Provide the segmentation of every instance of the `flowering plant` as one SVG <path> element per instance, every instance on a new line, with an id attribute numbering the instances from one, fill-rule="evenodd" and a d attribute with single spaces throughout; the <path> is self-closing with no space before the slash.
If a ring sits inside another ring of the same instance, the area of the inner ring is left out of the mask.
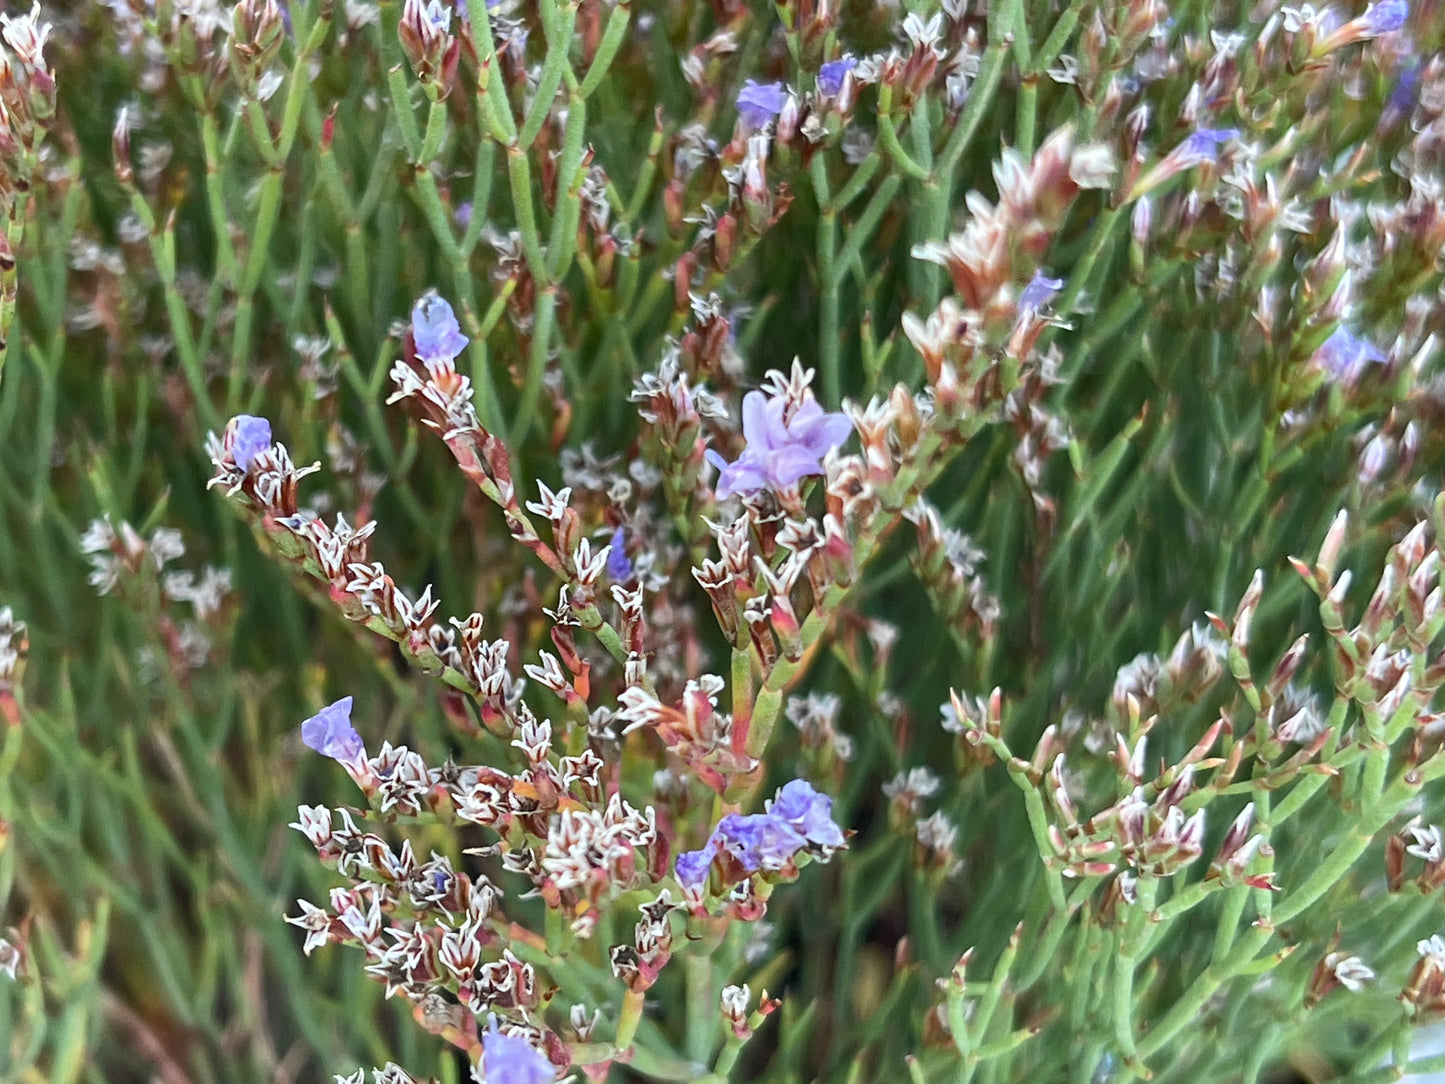
<path id="1" fill-rule="evenodd" d="M 454 1081 L 881 1080 L 1382 1079 L 1438 1066 L 1418 1030 L 1445 1018 L 1445 886 L 1442 355 L 1445 291 L 1445 8 L 1431 2 L 1261 8 L 1136 0 L 846 5 L 515 0 L 111 0 L 0 14 L 0 1028 L 4 1079 Z"/>

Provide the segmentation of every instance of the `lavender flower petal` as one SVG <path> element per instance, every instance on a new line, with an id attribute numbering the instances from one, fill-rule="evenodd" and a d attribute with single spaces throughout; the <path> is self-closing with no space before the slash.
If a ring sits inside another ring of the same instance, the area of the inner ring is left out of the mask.
<path id="1" fill-rule="evenodd" d="M 819 69 L 817 83 L 819 92 L 826 97 L 835 97 L 841 92 L 846 77 L 856 66 L 857 60 L 848 53 L 839 59 L 822 64 Z"/>
<path id="2" fill-rule="evenodd" d="M 1421 81 L 1422 65 L 1418 62 L 1412 62 L 1400 71 L 1388 98 L 1388 109 L 1397 113 L 1407 113 L 1413 110 L 1418 100 Z"/>
<path id="3" fill-rule="evenodd" d="M 1386 355 L 1371 343 L 1341 325 L 1317 350 L 1314 361 L 1334 378 L 1347 384 L 1354 383 L 1362 376 L 1368 365 L 1382 363 L 1386 360 Z"/>
<path id="4" fill-rule="evenodd" d="M 708 449 L 705 454 L 708 461 L 720 471 L 715 487 L 716 496 L 721 500 L 736 495 L 753 493 L 768 487 L 770 479 L 765 468 L 755 455 L 751 456 L 746 452 L 730 465 L 716 450 Z"/>
<path id="5" fill-rule="evenodd" d="M 272 432 L 270 424 L 267 418 L 242 414 L 237 416 L 232 420 L 234 435 L 231 450 L 233 460 L 242 471 L 248 471 L 255 458 L 272 446 Z"/>
<path id="6" fill-rule="evenodd" d="M 815 790 L 807 781 L 799 779 L 786 784 L 769 804 L 769 812 L 774 816 L 782 819 L 805 837 L 808 842 L 828 847 L 842 847 L 846 842 L 840 827 L 831 819 L 832 798 Z"/>
<path id="7" fill-rule="evenodd" d="M 799 444 L 781 448 L 772 453 L 767 462 L 766 469 L 771 488 L 780 489 L 793 485 L 805 477 L 822 473 L 819 456 L 804 445 Z"/>
<path id="8" fill-rule="evenodd" d="M 787 429 L 783 419 L 783 402 L 779 399 L 770 399 L 761 392 L 753 391 L 745 395 L 742 407 L 742 426 L 744 438 L 748 446 L 758 450 L 773 449 L 787 442 Z"/>
<path id="9" fill-rule="evenodd" d="M 803 477 L 823 473 L 821 461 L 831 450 L 842 443 L 852 431 L 852 424 L 845 414 L 825 412 L 814 399 L 797 406 L 792 419 L 784 419 L 786 404 L 782 398 L 770 399 L 761 392 L 754 391 L 745 396 L 742 410 L 745 451 L 730 465 L 712 450 L 707 453 L 708 460 L 721 471 L 715 490 L 720 498 L 771 488 L 777 490 L 793 485 Z"/>
<path id="10" fill-rule="evenodd" d="M 323 708 L 320 712 L 302 722 L 301 731 L 303 742 L 311 749 L 321 754 L 343 762 L 353 760 L 364 753 L 364 745 L 360 736 L 351 723 L 350 714 L 354 697 L 347 696 Z"/>
<path id="11" fill-rule="evenodd" d="M 552 1084 L 556 1079 L 556 1068 L 548 1058 L 522 1038 L 505 1034 L 498 1030 L 495 1017 L 492 1017 L 489 1030 L 483 1034 L 483 1060 L 486 1084 Z"/>
<path id="12" fill-rule="evenodd" d="M 447 301 L 430 293 L 416 302 L 412 314 L 413 339 L 416 356 L 425 363 L 446 363 L 456 358 L 469 343 L 469 339 L 462 334 L 452 308 Z"/>
<path id="13" fill-rule="evenodd" d="M 624 583 L 633 577 L 634 568 L 626 552 L 626 531 L 622 526 L 618 526 L 611 537 L 610 544 L 611 548 L 606 567 L 609 578 L 616 583 Z"/>
<path id="14" fill-rule="evenodd" d="M 1062 279 L 1049 278 L 1041 271 L 1036 271 L 1031 281 L 1020 294 L 1018 305 L 1019 310 L 1037 311 L 1051 302 L 1054 297 L 1064 284 Z"/>
<path id="15" fill-rule="evenodd" d="M 842 444 L 852 432 L 852 421 L 842 412 L 825 412 L 815 400 L 809 400 L 798 407 L 793 417 L 787 424 L 787 431 L 790 441 L 806 448 L 816 459 L 821 460 L 832 450 Z"/>
<path id="16" fill-rule="evenodd" d="M 702 849 L 680 853 L 675 861 L 675 871 L 678 881 L 686 888 L 699 889 L 706 884 L 712 863 L 717 853 L 717 845 L 710 840 Z"/>
<path id="17" fill-rule="evenodd" d="M 1240 131 L 1234 128 L 1220 129 L 1199 128 L 1170 153 L 1170 158 L 1175 158 L 1184 165 L 1188 166 L 1217 161 L 1219 147 L 1239 137 Z"/>
<path id="18" fill-rule="evenodd" d="M 749 78 L 738 94 L 736 101 L 740 116 L 746 125 L 752 128 L 759 129 L 778 116 L 786 102 L 786 90 L 782 82 L 759 84 Z"/>
<path id="19" fill-rule="evenodd" d="M 764 813 L 747 815 L 731 814 L 721 820 L 713 833 L 713 840 L 734 856 L 742 867 L 749 872 L 765 869 L 781 869 L 806 845 L 806 838 L 783 818 Z"/>
<path id="20" fill-rule="evenodd" d="M 1380 0 L 1380 2 L 1370 4 L 1359 20 L 1362 28 L 1371 38 L 1397 31 L 1403 26 L 1409 14 L 1409 6 L 1407 0 Z"/>

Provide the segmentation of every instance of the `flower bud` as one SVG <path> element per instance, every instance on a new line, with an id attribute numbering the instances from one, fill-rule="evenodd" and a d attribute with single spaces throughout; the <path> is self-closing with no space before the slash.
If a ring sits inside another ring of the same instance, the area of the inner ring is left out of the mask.
<path id="1" fill-rule="evenodd" d="M 129 107 L 123 107 L 119 113 L 112 134 L 112 145 L 115 174 L 120 184 L 128 188 L 133 182 L 133 171 L 131 161 L 131 142 L 130 138 L 131 126 Z"/>
<path id="2" fill-rule="evenodd" d="M 285 33 L 284 18 L 276 0 L 241 0 L 234 8 L 232 16 L 232 34 L 229 53 L 232 72 L 238 83 L 247 94 L 254 96 L 269 65 L 278 52 Z"/>
<path id="3" fill-rule="evenodd" d="M 398 30 L 403 52 L 417 77 L 437 99 L 445 98 L 454 80 L 460 45 L 450 32 L 453 8 L 441 0 L 406 0 Z"/>

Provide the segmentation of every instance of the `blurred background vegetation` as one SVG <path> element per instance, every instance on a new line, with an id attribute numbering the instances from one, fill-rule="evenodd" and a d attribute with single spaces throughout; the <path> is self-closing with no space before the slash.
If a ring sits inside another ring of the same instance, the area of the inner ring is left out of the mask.
<path id="1" fill-rule="evenodd" d="M 301 55 L 319 5 L 295 2 L 277 63 L 304 74 L 294 146 L 273 164 L 223 66 L 213 78 L 154 51 L 117 4 L 48 4 L 60 110 L 20 208 L 19 299 L 0 386 L 0 598 L 30 629 L 21 723 L 7 732 L 0 769 L 0 926 L 17 925 L 29 947 L 25 982 L 0 986 L 0 1077 L 25 1081 L 305 1081 L 389 1059 L 455 1081 L 457 1072 L 341 950 L 305 957 L 281 916 L 330 883 L 290 821 L 298 804 L 350 801 L 350 784 L 299 746 L 298 721 L 341 694 L 365 706 L 368 741 L 405 741 L 437 760 L 456 744 L 438 689 L 266 557 L 207 482 L 204 436 L 237 411 L 265 414 L 297 461 L 327 464 L 307 495 L 319 509 L 368 509 L 381 525 L 374 548 L 399 584 L 435 583 L 453 613 L 476 609 L 531 643 L 544 629 L 516 615 L 527 568 L 436 441 L 383 404 L 398 322 L 425 289 L 439 287 L 474 333 L 509 273 L 505 255 L 458 226 L 449 251 L 408 154 L 387 72 L 400 63 L 396 2 L 381 3 L 379 24 L 347 29 L 343 9 L 310 57 Z M 989 877 L 998 856 L 1032 854 L 1033 838 L 1002 773 L 954 772 L 959 744 L 937 724 L 949 688 L 1005 691 L 1008 741 L 1021 753 L 1069 711 L 1105 719 L 1118 670 L 1142 652 L 1165 652 L 1207 610 L 1230 613 L 1257 567 L 1272 585 L 1255 626 L 1258 644 L 1318 628 L 1313 597 L 1287 573 L 1286 555 L 1312 555 L 1339 507 L 1357 514 L 1347 562 L 1369 570 L 1441 486 L 1439 354 L 1421 371 L 1383 367 L 1352 388 L 1322 387 L 1308 330 L 1256 326 L 1257 289 L 1212 289 L 1199 269 L 1242 245 L 1238 223 L 1216 215 L 1140 246 L 1106 195 L 1087 194 L 1045 260 L 1066 279 L 1057 384 L 1046 401 L 1075 438 L 1034 483 L 1018 468 L 1020 428 L 1000 421 L 962 452 L 932 493 L 948 524 L 971 534 L 1000 617 L 992 634 L 937 635 L 930 596 L 910 569 L 913 532 L 898 531 L 854 602 L 857 614 L 797 689 L 837 691 L 855 760 L 836 776 L 839 822 L 859 830 L 852 850 L 773 898 L 768 918 L 779 926 L 769 991 L 787 996 L 780 1026 L 749 1048 L 739 1080 L 892 1080 L 923 1040 L 935 982 L 969 944 L 993 944 L 1017 903 L 1042 890 L 1032 861 L 1018 878 Z M 489 417 L 511 433 L 524 473 L 557 485 L 560 446 L 627 458 L 637 431 L 626 393 L 691 319 L 662 278 L 684 251 L 658 199 L 681 128 L 696 121 L 725 143 L 741 78 L 794 77 L 772 5 L 634 4 L 631 29 L 588 115 L 587 140 L 627 200 L 652 163 L 661 173 L 624 225 L 639 291 L 599 312 L 580 268 L 565 274 L 550 377 L 525 415 L 535 361 L 526 329 L 504 318 L 469 359 Z M 925 221 L 936 191 L 882 161 L 855 206 L 827 208 L 797 158 L 775 164 L 795 202 L 717 284 L 734 316 L 741 370 L 703 374 L 729 392 L 798 357 L 819 362 L 822 279 L 837 275 L 842 335 L 822 385 L 861 402 L 923 372 L 897 325 L 903 311 L 930 312 L 946 284 L 908 250 L 961 218 L 963 192 L 995 193 L 989 166 L 1021 133 L 1020 85 L 1037 95 L 1030 133 L 1100 109 L 1034 70 L 1010 72 L 953 177 L 944 221 Z M 1384 169 L 1410 136 L 1402 122 L 1375 128 L 1391 86 L 1383 75 L 1350 100 L 1302 72 L 1257 138 L 1317 116 L 1303 165 L 1368 142 L 1370 160 L 1296 189 L 1315 217 L 1269 273 L 1287 283 L 1325 249 L 1330 195 L 1398 201 L 1406 182 Z M 515 219 L 501 152 L 479 135 L 465 61 L 446 146 L 429 176 L 442 205 L 507 230 Z M 934 803 L 960 828 L 957 877 L 924 869 L 897 839 L 913 830 L 880 790 L 900 769 L 921 764 L 949 780 Z M 178 531 L 186 550 L 160 570 L 144 560 L 100 598 L 80 539 L 103 516 L 149 539 L 158 527 Z M 1361 328 L 1399 328 L 1406 296 L 1440 289 L 1438 261 L 1423 251 L 1358 289 Z M 718 27 L 723 9 L 736 21 L 738 53 L 709 68 L 716 92 L 702 97 L 682 79 L 677 55 Z M 1151 755 L 1177 758 L 1215 716 L 1226 692 L 1166 705 Z M 887 47 L 898 10 L 851 2 L 839 18 L 854 53 Z M 164 573 L 228 568 L 232 589 L 213 612 L 163 591 Z M 1115 3 L 1023 4 L 1035 53 L 1061 18 L 1113 17 Z M 1244 25 L 1244 7 L 1193 0 L 1174 9 L 1176 36 Z M 1208 51 L 1180 49 L 1185 74 L 1137 92 L 1170 118 Z M 823 216 L 860 235 L 856 261 L 822 268 L 816 240 Z M 131 109 L 132 186 L 116 179 L 111 136 L 122 105 Z M 1354 1035 L 1325 1019 L 1309 1058 L 1350 1057 Z M 803 755 L 791 730 L 768 758 L 778 780 L 793 777 Z M 1377 432 L 1395 441 L 1383 472 L 1362 480 L 1361 453 Z M 726 185 L 707 169 L 685 192 L 690 214 Z M 898 643 L 883 653 L 863 633 L 879 618 L 898 625 Z M 836 140 L 820 151 L 835 179 L 855 175 Z M 1327 938 L 1339 901 L 1300 922 Z M 1421 15 L 1421 32 L 1445 30 L 1438 3 Z M 1167 148 L 1184 130 L 1161 120 L 1152 137 Z M 290 83 L 260 110 L 278 123 Z M 1413 912 L 1411 934 L 1434 933 L 1434 917 Z M 1356 939 L 1386 938 L 1385 916 Z M 960 22 L 983 33 L 986 12 Z"/>

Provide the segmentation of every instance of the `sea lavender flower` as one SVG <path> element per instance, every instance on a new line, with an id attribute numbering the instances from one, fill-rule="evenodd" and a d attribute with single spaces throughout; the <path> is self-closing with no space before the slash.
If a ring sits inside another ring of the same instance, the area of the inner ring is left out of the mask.
<path id="1" fill-rule="evenodd" d="M 820 93 L 827 97 L 836 97 L 842 90 L 846 77 L 857 66 L 857 60 L 849 54 L 844 54 L 842 58 L 822 64 L 819 69 L 817 79 L 817 86 Z"/>
<path id="2" fill-rule="evenodd" d="M 732 854 L 746 871 L 752 872 L 762 869 L 781 869 L 806 845 L 807 839 L 782 817 L 767 813 L 749 815 L 729 814 L 719 822 L 713 836 L 720 848 Z"/>
<path id="3" fill-rule="evenodd" d="M 1388 110 L 1397 114 L 1409 113 L 1413 110 L 1418 100 L 1421 82 L 1422 65 L 1416 61 L 1407 64 L 1398 74 L 1387 101 Z"/>
<path id="4" fill-rule="evenodd" d="M 1360 30 L 1367 36 L 1372 38 L 1397 31 L 1404 25 L 1409 13 L 1409 6 L 1406 0 L 1381 0 L 1377 3 L 1371 3 L 1357 21 L 1360 25 Z"/>
<path id="5" fill-rule="evenodd" d="M 823 473 L 821 460 L 846 439 L 852 424 L 844 414 L 826 412 L 811 398 L 798 406 L 790 418 L 785 417 L 786 401 L 781 397 L 770 398 L 755 390 L 744 397 L 743 406 L 743 433 L 746 447 L 738 459 L 730 465 L 714 450 L 707 451 L 707 459 L 721 471 L 715 488 L 719 499 L 768 488 L 779 490 L 794 484 L 803 477 Z"/>
<path id="6" fill-rule="evenodd" d="M 721 819 L 703 848 L 679 854 L 675 864 L 676 876 L 684 888 L 699 890 L 705 885 L 713 862 L 720 852 L 727 852 L 747 872 L 782 869 L 801 851 L 809 846 L 842 847 L 846 841 L 842 831 L 831 819 L 832 798 L 816 791 L 805 780 L 795 780 L 782 787 L 767 804 L 767 813 L 746 815 L 730 814 Z"/>
<path id="7" fill-rule="evenodd" d="M 634 573 L 633 565 L 627 555 L 625 546 L 626 532 L 624 527 L 618 526 L 611 537 L 609 554 L 606 567 L 609 578 L 616 583 L 624 583 L 632 578 Z"/>
<path id="8" fill-rule="evenodd" d="M 428 294 L 416 302 L 412 314 L 412 330 L 416 357 L 425 363 L 444 364 L 454 360 L 470 341 L 461 331 L 452 308 L 446 300 L 434 294 Z"/>
<path id="9" fill-rule="evenodd" d="M 547 1057 L 522 1038 L 505 1034 L 498 1030 L 496 1016 L 492 1016 L 489 1029 L 483 1036 L 483 1063 L 486 1073 L 478 1079 L 478 1084 L 552 1084 L 556 1079 L 556 1068 Z"/>
<path id="10" fill-rule="evenodd" d="M 845 839 L 841 830 L 831 817 L 833 800 L 830 796 L 817 792 L 807 781 L 799 779 L 784 785 L 767 807 L 770 814 L 784 820 L 810 843 L 831 847 L 844 846 Z"/>
<path id="11" fill-rule="evenodd" d="M 1240 130 L 1233 128 L 1217 129 L 1199 128 L 1189 136 L 1167 156 L 1171 159 L 1177 158 L 1182 163 L 1181 169 L 1207 162 L 1212 163 L 1217 161 L 1219 149 L 1222 145 L 1239 138 Z"/>
<path id="12" fill-rule="evenodd" d="M 1350 992 L 1359 992 L 1368 983 L 1376 979 L 1376 973 L 1357 956 L 1343 956 L 1338 953 L 1332 953 L 1326 958 L 1331 964 L 1334 978 Z"/>
<path id="13" fill-rule="evenodd" d="M 1018 305 L 1020 311 L 1038 311 L 1051 301 L 1064 284 L 1062 279 L 1048 277 L 1041 271 L 1036 271 L 1032 279 L 1020 294 Z"/>
<path id="14" fill-rule="evenodd" d="M 778 116 L 786 101 L 787 93 L 783 83 L 758 84 L 749 78 L 738 94 L 736 102 L 740 117 L 749 128 L 759 129 Z"/>
<path id="15" fill-rule="evenodd" d="M 242 471 L 248 471 L 251 464 L 261 453 L 269 449 L 272 444 L 272 432 L 270 424 L 267 418 L 242 414 L 235 416 L 231 423 L 234 428 L 234 435 L 231 449 L 233 460 Z"/>
<path id="16" fill-rule="evenodd" d="M 680 853 L 675 861 L 675 870 L 678 881 L 686 888 L 699 889 L 706 883 L 711 865 L 718 852 L 717 844 L 710 839 L 702 849 Z"/>
<path id="17" fill-rule="evenodd" d="M 1205 164 L 1217 163 L 1220 147 L 1240 137 L 1240 130 L 1234 128 L 1214 129 L 1202 127 L 1197 129 L 1169 152 L 1151 169 L 1136 181 L 1128 195 L 1128 200 L 1137 200 L 1161 184 L 1185 170 Z"/>
<path id="18" fill-rule="evenodd" d="M 303 742 L 314 751 L 342 762 L 353 760 L 364 753 L 364 747 L 361 737 L 352 725 L 350 715 L 354 697 L 347 696 L 323 708 L 320 712 L 304 721 L 301 728 Z"/>
<path id="19" fill-rule="evenodd" d="M 1311 56 L 1319 58 L 1347 45 L 1372 39 L 1401 30 L 1409 14 L 1408 0 L 1380 0 L 1369 5 L 1363 14 L 1339 26 L 1321 25 L 1317 31 L 1317 38 L 1311 49 Z"/>
<path id="20" fill-rule="evenodd" d="M 458 226 L 464 230 L 469 228 L 473 213 L 473 205 L 471 201 L 464 201 L 455 208 L 454 214 L 454 218 Z"/>
<path id="21" fill-rule="evenodd" d="M 1353 333 L 1344 326 L 1339 326 L 1319 348 L 1314 357 L 1315 362 L 1334 378 L 1347 384 L 1353 384 L 1362 376 L 1368 365 L 1386 361 L 1386 355 L 1371 343 Z"/>

